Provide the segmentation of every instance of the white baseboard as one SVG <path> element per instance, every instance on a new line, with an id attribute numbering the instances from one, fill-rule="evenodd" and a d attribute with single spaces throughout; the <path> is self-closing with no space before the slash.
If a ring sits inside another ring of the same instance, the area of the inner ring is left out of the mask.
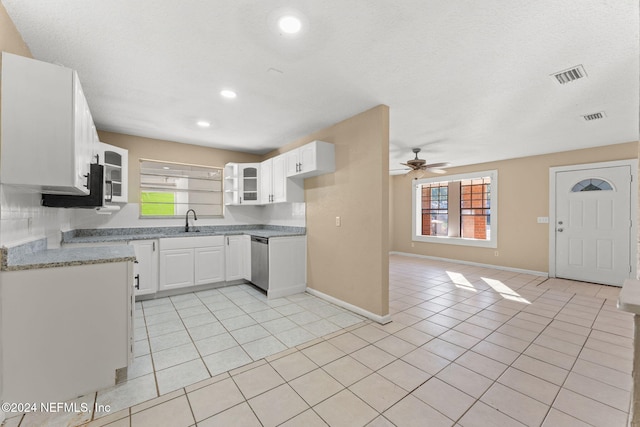
<path id="1" fill-rule="evenodd" d="M 537 271 L 496 265 L 480 263 L 476 262 L 460 260 L 424 255 L 402 252 L 394 251 L 390 251 L 388 255 L 397 255 L 427 259 L 461 264 L 477 266 L 496 269 L 501 270 L 534 275 L 538 276 L 549 277 L 548 272 Z"/>
<path id="2" fill-rule="evenodd" d="M 392 321 L 390 314 L 382 316 L 375 314 L 356 306 L 331 296 L 323 293 L 317 290 L 307 287 L 306 291 L 312 295 L 316 296 L 333 304 L 339 306 L 380 324 L 386 324 Z"/>

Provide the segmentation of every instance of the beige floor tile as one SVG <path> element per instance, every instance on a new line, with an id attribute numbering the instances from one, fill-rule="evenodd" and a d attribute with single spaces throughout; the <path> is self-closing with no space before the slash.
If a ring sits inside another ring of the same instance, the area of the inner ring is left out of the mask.
<path id="1" fill-rule="evenodd" d="M 412 393 L 413 395 L 453 420 L 458 420 L 474 403 L 476 399 L 470 396 L 434 377 L 421 386 Z"/>
<path id="2" fill-rule="evenodd" d="M 328 342 L 324 341 L 311 347 L 305 348 L 302 352 L 317 365 L 322 366 L 335 360 L 345 355 L 346 354 Z"/>
<path id="3" fill-rule="evenodd" d="M 562 385 L 568 374 L 568 371 L 559 367 L 525 355 L 521 355 L 512 365 L 513 367 L 549 382 L 558 385 Z"/>
<path id="4" fill-rule="evenodd" d="M 351 354 L 352 357 L 371 369 L 375 370 L 379 369 L 397 359 L 396 357 L 373 345 L 369 345 Z"/>
<path id="5" fill-rule="evenodd" d="M 344 390 L 315 406 L 314 409 L 322 418 L 326 423 L 333 427 L 348 427 L 365 425 L 378 416 L 378 413 L 349 390 Z"/>
<path id="6" fill-rule="evenodd" d="M 373 325 L 370 324 L 353 330 L 352 333 L 370 343 L 373 343 L 390 335 L 388 333 Z"/>
<path id="7" fill-rule="evenodd" d="M 520 353 L 514 351 L 486 341 L 482 341 L 475 346 L 471 350 L 482 355 L 502 363 L 508 365 L 514 362 L 520 355 Z"/>
<path id="8" fill-rule="evenodd" d="M 528 427 L 518 421 L 504 414 L 498 410 L 478 400 L 459 421 L 459 425 L 465 427 L 485 427 L 489 426 L 512 427 Z"/>
<path id="9" fill-rule="evenodd" d="M 477 338 L 455 330 L 450 330 L 438 336 L 438 338 L 466 349 L 470 348 L 477 344 L 481 340 Z"/>
<path id="10" fill-rule="evenodd" d="M 375 342 L 374 345 L 387 352 L 397 357 L 401 357 L 409 352 L 414 350 L 418 346 L 412 344 L 397 337 L 392 335 Z"/>
<path id="11" fill-rule="evenodd" d="M 484 376 L 491 379 L 495 380 L 507 369 L 507 365 L 473 351 L 468 351 L 457 359 L 456 358 L 456 363 Z"/>
<path id="12" fill-rule="evenodd" d="M 409 395 L 386 411 L 383 415 L 396 425 L 406 427 L 422 427 L 426 426 L 433 427 L 448 427 L 453 425 L 453 421 L 449 419 L 439 412 L 419 399 Z"/>
<path id="13" fill-rule="evenodd" d="M 229 378 L 199 389 L 192 392 L 187 395 L 192 408 L 196 421 L 200 421 L 227 409 L 246 400 L 232 379 Z"/>
<path id="14" fill-rule="evenodd" d="M 452 361 L 456 359 L 463 354 L 467 350 L 464 348 L 439 338 L 435 338 L 426 344 L 420 347 L 428 351 L 444 358 L 448 360 Z"/>
<path id="15" fill-rule="evenodd" d="M 280 427 L 297 427 L 301 426 L 308 427 L 326 427 L 327 425 L 311 408 L 286 422 L 280 425 Z"/>
<path id="16" fill-rule="evenodd" d="M 523 354 L 546 362 L 567 370 L 570 370 L 578 356 L 573 356 L 545 347 L 535 344 L 531 344 L 524 352 Z"/>
<path id="17" fill-rule="evenodd" d="M 558 426 L 567 427 L 589 427 L 589 424 L 583 422 L 562 412 L 557 410 L 558 409 L 551 408 L 541 427 L 560 427 Z"/>
<path id="18" fill-rule="evenodd" d="M 289 382 L 289 384 L 311 407 L 344 389 L 344 386 L 331 376 L 321 369 L 316 369 Z"/>
<path id="19" fill-rule="evenodd" d="M 485 328 L 481 326 L 476 325 L 467 321 L 460 324 L 456 326 L 453 330 L 464 333 L 479 339 L 483 339 L 487 336 L 494 332 L 490 329 Z"/>
<path id="20" fill-rule="evenodd" d="M 299 350 L 293 353 L 270 362 L 271 366 L 287 381 L 291 380 L 309 372 L 319 367 Z"/>
<path id="21" fill-rule="evenodd" d="M 491 385 L 492 381 L 485 377 L 459 365 L 453 363 L 436 375 L 436 377 L 448 384 L 455 387 L 464 392 L 478 399 Z"/>
<path id="22" fill-rule="evenodd" d="M 134 414 L 131 417 L 131 427 L 156 427 L 160 425 L 170 425 L 173 427 L 185 427 L 192 426 L 195 422 L 191 409 L 185 395 Z"/>
<path id="23" fill-rule="evenodd" d="M 532 398 L 547 405 L 551 405 L 557 394 L 560 388 L 559 386 L 546 381 L 525 372 L 510 367 L 498 380 L 498 382 L 508 387 Z"/>
<path id="24" fill-rule="evenodd" d="M 233 379 L 246 399 L 249 399 L 274 388 L 284 383 L 285 381 L 271 365 L 266 364 L 233 376 L 231 377 Z"/>
<path id="25" fill-rule="evenodd" d="M 131 421 L 129 417 L 127 415 L 127 417 L 119 419 L 119 420 L 106 424 L 100 424 L 100 421 L 96 421 L 89 423 L 82 427 L 103 427 L 101 426 L 110 427 L 130 427 L 131 425 Z M 9 424 L 5 425 L 4 423 L 2 427 L 13 427 Z M 14 427 L 17 427 L 17 423 L 16 426 Z"/>
<path id="26" fill-rule="evenodd" d="M 618 357 L 613 355 L 588 348 L 584 347 L 578 358 L 594 363 L 626 373 L 631 373 L 632 367 L 632 361 L 626 358 Z"/>
<path id="27" fill-rule="evenodd" d="M 628 391 L 611 386 L 591 378 L 572 372 L 571 371 L 563 387 L 577 393 L 613 407 L 621 411 L 626 412 L 629 408 L 631 393 Z"/>
<path id="28" fill-rule="evenodd" d="M 435 375 L 451 363 L 449 360 L 439 356 L 421 347 L 402 357 L 402 360 L 431 375 Z"/>
<path id="29" fill-rule="evenodd" d="M 370 423 L 365 426 L 367 427 L 396 427 L 396 426 L 383 416 L 379 416 Z"/>
<path id="30" fill-rule="evenodd" d="M 184 390 L 180 389 L 174 391 L 136 405 L 129 408 L 129 409 L 125 411 L 129 412 L 130 409 L 131 414 L 145 410 L 178 397 L 182 396 L 185 394 Z M 120 412 L 125 412 L 124 410 Z"/>
<path id="31" fill-rule="evenodd" d="M 548 405 L 542 403 L 530 397 L 524 395 L 499 383 L 494 383 L 481 398 L 481 401 L 497 409 L 503 413 L 529 426 L 537 426 L 541 424 L 549 409 Z"/>
<path id="32" fill-rule="evenodd" d="M 416 346 L 420 346 L 423 345 L 429 341 L 434 338 L 434 337 L 413 327 L 408 327 L 395 333 L 394 336 L 402 339 Z"/>
<path id="33" fill-rule="evenodd" d="M 345 356 L 324 366 L 323 369 L 343 385 L 347 387 L 359 380 L 372 373 L 373 371 L 350 356 Z"/>
<path id="34" fill-rule="evenodd" d="M 627 417 L 626 413 L 563 388 L 554 402 L 553 407 L 580 420 L 597 427 L 601 427 L 622 426 L 626 425 Z"/>
<path id="35" fill-rule="evenodd" d="M 408 394 L 408 392 L 392 382 L 377 373 L 374 373 L 352 385 L 349 389 L 362 400 L 379 412 L 383 412 Z"/>
<path id="36" fill-rule="evenodd" d="M 214 416 L 198 422 L 198 427 L 262 427 L 262 425 L 257 418 L 247 403 L 244 402 Z"/>
<path id="37" fill-rule="evenodd" d="M 123 423 L 124 427 L 129 427 L 130 423 L 130 413 L 129 409 L 125 409 L 111 414 L 98 419 L 87 424 L 87 427 L 101 427 L 110 424 L 112 424 L 110 427 L 117 427 L 117 423 L 115 426 L 113 423 L 117 421 Z M 11 424 L 9 424 L 5 421 L 4 427 L 11 427 Z M 16 422 L 15 427 L 18 425 Z"/>
<path id="38" fill-rule="evenodd" d="M 578 359 L 571 372 L 577 373 L 615 387 L 628 391 L 632 391 L 632 379 L 631 375 L 584 360 Z"/>
<path id="39" fill-rule="evenodd" d="M 523 351 L 529 346 L 530 342 L 501 333 L 496 331 L 492 334 L 488 336 L 485 340 L 492 343 L 509 349 L 513 351 L 519 352 Z"/>
<path id="40" fill-rule="evenodd" d="M 377 371 L 381 375 L 408 391 L 411 391 L 426 381 L 431 377 L 431 374 L 425 372 L 401 360 L 393 362 Z"/>
<path id="41" fill-rule="evenodd" d="M 262 424 L 266 427 L 272 427 L 290 419 L 310 408 L 301 397 L 286 383 L 278 387 L 251 399 L 248 402 Z"/>
<path id="42" fill-rule="evenodd" d="M 347 333 L 343 333 L 327 341 L 345 353 L 348 354 L 360 349 L 368 345 L 369 343 L 356 335 L 352 333 L 348 332 Z"/>

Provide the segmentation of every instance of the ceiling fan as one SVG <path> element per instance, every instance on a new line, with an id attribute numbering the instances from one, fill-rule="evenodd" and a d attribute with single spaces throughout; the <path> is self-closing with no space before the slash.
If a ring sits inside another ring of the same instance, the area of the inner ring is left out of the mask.
<path id="1" fill-rule="evenodd" d="M 412 150 L 415 155 L 415 158 L 407 161 L 406 163 L 401 163 L 401 164 L 410 168 L 411 170 L 405 175 L 413 175 L 417 179 L 423 176 L 425 172 L 429 172 L 439 174 L 447 173 L 443 168 L 451 164 L 444 162 L 429 164 L 426 163 L 426 160 L 418 158 L 418 153 L 422 150 L 419 148 L 413 148 Z"/>

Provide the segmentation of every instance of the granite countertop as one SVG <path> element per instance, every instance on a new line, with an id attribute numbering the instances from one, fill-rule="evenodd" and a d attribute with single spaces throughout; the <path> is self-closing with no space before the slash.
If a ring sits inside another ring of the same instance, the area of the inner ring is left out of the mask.
<path id="1" fill-rule="evenodd" d="M 306 234 L 306 229 L 302 227 L 268 226 L 261 225 L 255 226 L 196 226 L 192 227 L 194 231 L 185 232 L 183 227 L 137 228 L 77 230 L 63 233 L 62 244 L 83 243 L 94 243 L 125 242 L 135 240 L 140 240 L 179 237 L 194 237 L 223 235 L 235 235 L 244 234 L 270 238 L 279 237 L 300 236 Z"/>
<path id="2" fill-rule="evenodd" d="M 10 271 L 116 262 L 136 261 L 135 254 L 133 246 L 127 245 L 127 241 L 177 237 L 189 237 L 245 234 L 270 238 L 277 237 L 300 236 L 306 234 L 306 229 L 302 227 L 270 226 L 266 225 L 251 225 L 245 226 L 235 225 L 233 226 L 211 226 L 193 227 L 193 231 L 186 233 L 183 227 L 88 229 L 74 230 L 62 233 L 62 241 L 63 247 L 56 249 L 48 249 L 46 239 L 41 239 L 8 248 L 4 247 L 0 249 L 0 271 Z M 98 246 L 68 247 L 63 245 L 74 243 L 94 244 Z M 107 245 L 99 245 L 110 242 L 123 244 Z"/>
<path id="3" fill-rule="evenodd" d="M 21 250 L 13 251 L 3 248 L 2 253 L 2 271 L 13 271 L 34 269 L 106 263 L 119 262 L 135 261 L 135 256 L 134 247 L 127 245 L 112 246 L 47 249 L 31 251 L 27 250 Z"/>

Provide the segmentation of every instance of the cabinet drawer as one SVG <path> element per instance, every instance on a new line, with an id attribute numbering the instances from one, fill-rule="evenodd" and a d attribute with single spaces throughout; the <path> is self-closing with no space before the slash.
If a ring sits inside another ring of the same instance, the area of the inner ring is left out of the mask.
<path id="1" fill-rule="evenodd" d="M 160 250 L 177 249 L 186 249 L 216 246 L 224 246 L 224 236 L 203 236 L 201 237 L 186 237 L 164 238 L 160 239 Z"/>

